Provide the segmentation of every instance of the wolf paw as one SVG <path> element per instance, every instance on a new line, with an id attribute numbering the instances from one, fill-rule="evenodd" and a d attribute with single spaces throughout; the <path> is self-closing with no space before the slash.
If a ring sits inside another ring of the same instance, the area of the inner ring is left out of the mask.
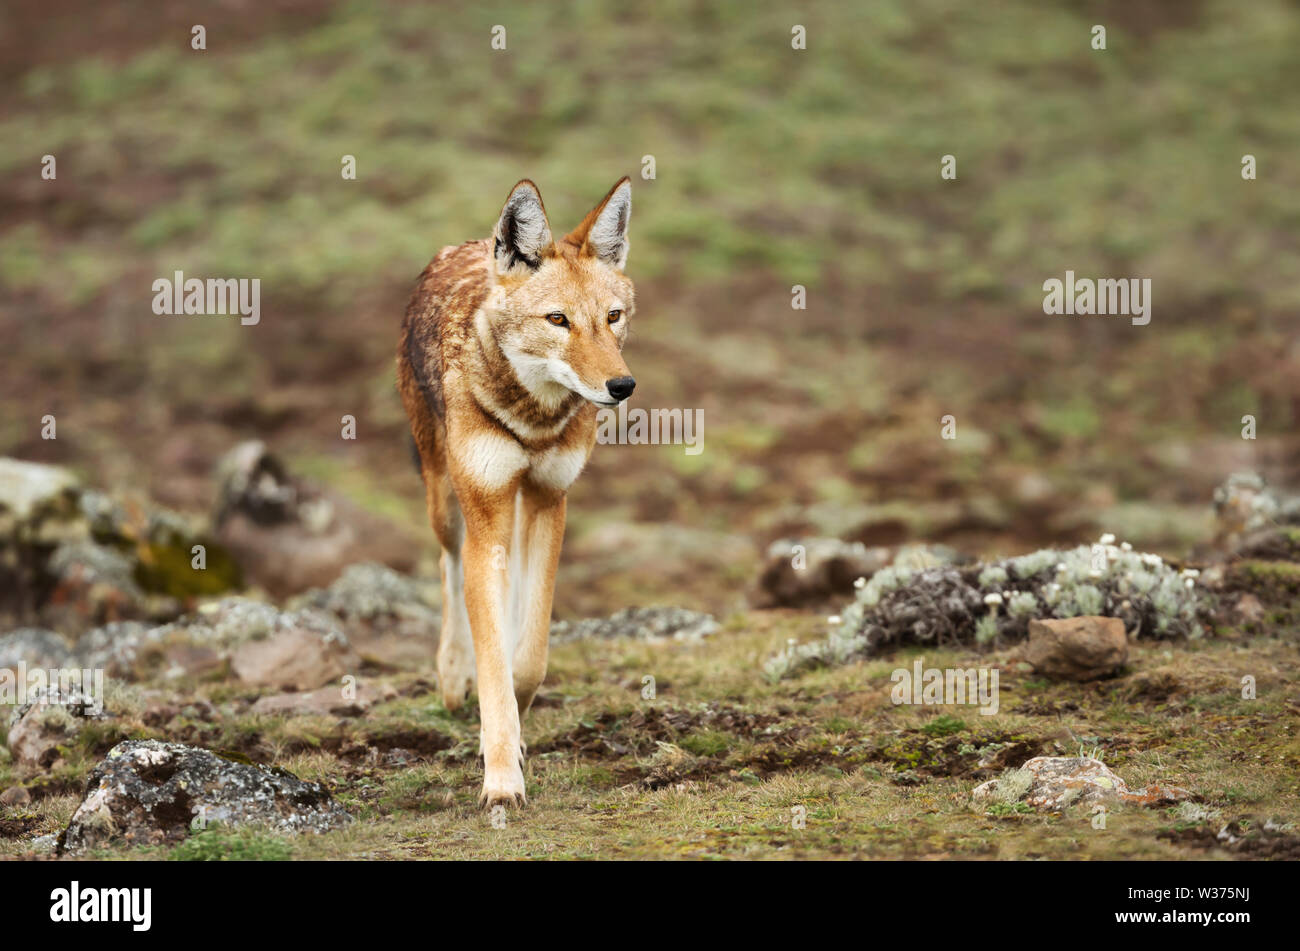
<path id="1" fill-rule="evenodd" d="M 513 769 L 488 772 L 479 799 L 480 808 L 490 809 L 498 804 L 517 808 L 525 807 L 527 800 L 522 770 L 516 764 Z"/>

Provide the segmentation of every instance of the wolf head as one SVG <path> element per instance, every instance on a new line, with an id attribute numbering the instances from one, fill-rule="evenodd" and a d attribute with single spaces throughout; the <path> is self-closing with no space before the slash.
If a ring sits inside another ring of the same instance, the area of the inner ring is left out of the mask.
<path id="1" fill-rule="evenodd" d="M 494 231 L 495 285 L 484 309 L 489 332 L 508 359 L 522 385 L 544 406 L 556 406 L 572 392 L 600 406 L 613 406 L 630 395 L 635 384 L 621 353 L 634 307 L 634 284 L 623 272 L 629 250 L 630 180 L 623 177 L 571 233 L 554 241 L 539 191 L 530 180 L 519 181 L 506 201 Z"/>

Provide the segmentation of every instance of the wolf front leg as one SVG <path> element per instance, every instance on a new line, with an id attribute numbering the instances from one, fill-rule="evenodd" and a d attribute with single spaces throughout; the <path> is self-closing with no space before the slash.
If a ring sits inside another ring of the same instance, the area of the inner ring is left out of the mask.
<path id="1" fill-rule="evenodd" d="M 461 498 L 465 522 L 464 565 L 464 598 L 474 645 L 482 734 L 485 775 L 480 805 L 490 807 L 499 803 L 522 806 L 526 799 L 521 759 L 519 711 L 513 689 L 511 642 L 506 637 L 504 613 L 508 582 L 508 549 L 515 516 L 513 498 L 515 489 L 511 486 L 508 494 L 488 493 L 474 495 L 473 501 Z"/>
<path id="2" fill-rule="evenodd" d="M 526 713 L 545 676 L 548 656 L 550 623 L 556 572 L 563 540 L 566 515 L 566 498 L 564 493 L 524 485 L 521 495 L 522 532 L 524 564 L 524 607 L 521 627 L 513 658 L 513 685 L 520 717 Z"/>

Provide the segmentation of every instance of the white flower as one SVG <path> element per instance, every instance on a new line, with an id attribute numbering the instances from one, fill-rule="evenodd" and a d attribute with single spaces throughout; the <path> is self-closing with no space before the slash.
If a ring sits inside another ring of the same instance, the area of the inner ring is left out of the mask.
<path id="1" fill-rule="evenodd" d="M 1115 534 L 1107 533 L 1101 536 L 1100 540 L 1100 544 L 1104 546 L 1113 545 L 1115 542 Z"/>
<path id="2" fill-rule="evenodd" d="M 1185 581 L 1185 586 L 1188 590 L 1192 590 L 1194 587 L 1194 580 L 1188 577 Z"/>
<path id="3" fill-rule="evenodd" d="M 1199 570 L 1193 569 L 1184 569 L 1182 572 L 1182 576 L 1186 578 L 1194 578 L 1199 577 Z"/>
<path id="4" fill-rule="evenodd" d="M 984 603 L 991 606 L 996 606 L 1003 603 L 1003 599 L 1001 595 L 997 593 L 992 593 L 984 596 Z"/>
<path id="5" fill-rule="evenodd" d="M 842 618 L 838 615 L 831 615 L 827 617 L 827 623 L 834 625 L 840 625 Z"/>
<path id="6" fill-rule="evenodd" d="M 1120 548 L 1125 552 L 1132 552 L 1132 546 L 1129 542 L 1121 543 Z"/>
<path id="7" fill-rule="evenodd" d="M 866 577 L 858 577 L 854 582 L 854 587 L 857 589 L 862 589 L 866 584 Z"/>

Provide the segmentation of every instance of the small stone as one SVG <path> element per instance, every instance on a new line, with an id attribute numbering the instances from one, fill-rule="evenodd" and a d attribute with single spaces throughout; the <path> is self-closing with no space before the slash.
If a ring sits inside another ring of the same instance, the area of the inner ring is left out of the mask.
<path id="1" fill-rule="evenodd" d="M 22 786 L 13 786 L 0 793 L 0 805 L 13 808 L 27 805 L 31 802 L 31 798 L 30 794 L 26 788 Z"/>
<path id="2" fill-rule="evenodd" d="M 1127 660 L 1127 639 L 1123 622 L 1119 618 L 1096 616 L 1082 616 L 1062 619 L 1031 620 L 1029 624 L 1029 640 L 1022 656 L 1037 672 L 1050 678 L 1078 681 L 1094 680 L 1116 674 Z"/>
<path id="3" fill-rule="evenodd" d="M 1256 623 L 1264 617 L 1266 612 L 1262 603 L 1258 597 L 1251 593 L 1245 593 L 1237 601 L 1233 609 L 1233 615 L 1238 622 L 1247 624 Z"/>

